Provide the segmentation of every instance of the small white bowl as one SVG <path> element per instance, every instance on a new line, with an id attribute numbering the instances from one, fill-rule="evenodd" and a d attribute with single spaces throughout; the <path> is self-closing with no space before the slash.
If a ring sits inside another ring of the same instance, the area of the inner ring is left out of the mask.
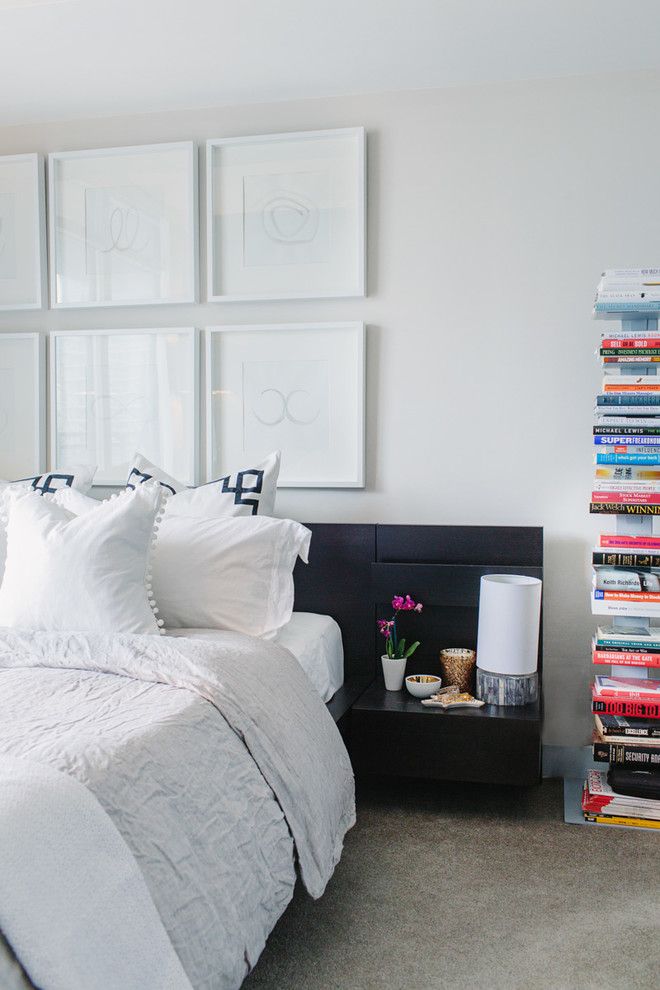
<path id="1" fill-rule="evenodd" d="M 409 693 L 413 696 L 420 699 L 428 698 L 437 692 L 441 686 L 442 682 L 440 677 L 433 675 L 419 674 L 421 675 L 410 675 L 405 678 L 406 687 Z M 422 678 L 425 680 L 418 680 Z"/>

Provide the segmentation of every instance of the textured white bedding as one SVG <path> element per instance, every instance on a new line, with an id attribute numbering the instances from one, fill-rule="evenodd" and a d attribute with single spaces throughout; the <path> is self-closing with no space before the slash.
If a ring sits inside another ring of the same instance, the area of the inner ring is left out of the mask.
<path id="1" fill-rule="evenodd" d="M 312 613 L 294 612 L 290 621 L 277 632 L 272 642 L 289 650 L 298 662 L 324 701 L 328 702 L 342 685 L 344 678 L 344 657 L 341 631 L 336 621 L 329 616 Z M 225 634 L 222 630 L 204 629 L 173 629 L 166 632 L 168 636 L 221 641 Z"/>
<path id="2" fill-rule="evenodd" d="M 0 758 L 36 763 L 72 776 L 97 798 L 133 853 L 170 940 L 195 990 L 236 990 L 256 961 L 268 934 L 293 895 L 296 859 L 303 882 L 314 898 L 321 894 L 340 855 L 344 834 L 354 821 L 353 779 L 349 759 L 330 715 L 289 651 L 271 642 L 226 632 L 212 642 L 168 637 L 27 633 L 0 630 Z M 0 930 L 12 909 L 11 892 L 0 885 Z M 30 947 L 16 955 L 29 975 Z M 87 922 L 104 925 L 95 913 Z M 107 990 L 142 990 L 124 985 Z M 57 989 L 42 982 L 43 990 Z"/>

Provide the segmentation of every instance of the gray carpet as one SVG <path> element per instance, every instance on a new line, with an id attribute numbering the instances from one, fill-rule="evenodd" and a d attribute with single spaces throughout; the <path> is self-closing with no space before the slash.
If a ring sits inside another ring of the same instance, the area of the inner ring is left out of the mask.
<path id="1" fill-rule="evenodd" d="M 272 935 L 259 962 L 244 986 L 248 990 L 429 990 L 436 988 L 554 988 L 558 990 L 654 988 L 660 986 L 660 834 L 565 825 L 562 819 L 562 782 L 545 780 L 543 786 L 525 792 L 465 785 L 373 784 L 360 788 L 357 825 L 347 838 L 343 858 L 322 900 L 313 903 L 300 889 Z"/>

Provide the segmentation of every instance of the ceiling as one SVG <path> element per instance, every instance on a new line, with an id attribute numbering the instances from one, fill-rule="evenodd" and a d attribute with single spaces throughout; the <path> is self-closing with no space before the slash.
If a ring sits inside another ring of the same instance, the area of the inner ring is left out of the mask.
<path id="1" fill-rule="evenodd" d="M 352 93 L 428 88 L 596 73 L 660 68 L 660 4 L 655 0 L 415 0 L 0 0 L 0 125 L 87 116 L 317 97 Z"/>

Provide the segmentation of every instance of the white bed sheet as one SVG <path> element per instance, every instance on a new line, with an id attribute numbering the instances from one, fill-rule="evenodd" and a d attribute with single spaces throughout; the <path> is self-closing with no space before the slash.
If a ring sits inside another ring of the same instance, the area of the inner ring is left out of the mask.
<path id="1" fill-rule="evenodd" d="M 344 678 L 344 655 L 340 628 L 332 617 L 313 613 L 294 612 L 290 621 L 279 630 L 271 641 L 289 650 L 297 660 L 324 701 L 328 702 L 342 685 Z M 210 629 L 172 629 L 167 631 L 168 636 L 213 640 L 225 636 L 225 631 Z"/>

